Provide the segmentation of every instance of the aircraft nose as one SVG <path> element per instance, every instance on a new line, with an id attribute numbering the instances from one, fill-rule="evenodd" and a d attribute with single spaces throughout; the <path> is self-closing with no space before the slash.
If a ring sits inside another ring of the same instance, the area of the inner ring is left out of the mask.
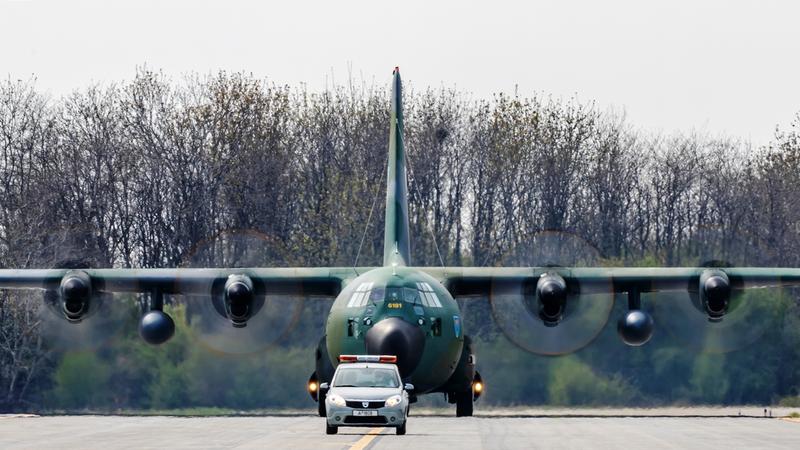
<path id="1" fill-rule="evenodd" d="M 419 363 L 422 355 L 425 343 L 425 337 L 423 331 L 418 327 L 407 322 L 401 318 L 393 317 L 378 321 L 366 334 L 365 339 L 367 354 L 392 355 L 397 356 L 397 363 L 401 376 L 404 377 L 412 373 Z"/>

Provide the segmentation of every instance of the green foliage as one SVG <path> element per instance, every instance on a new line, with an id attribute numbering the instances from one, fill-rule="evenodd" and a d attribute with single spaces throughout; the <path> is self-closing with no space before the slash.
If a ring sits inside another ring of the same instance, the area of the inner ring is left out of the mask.
<path id="1" fill-rule="evenodd" d="M 573 406 L 580 405 L 620 405 L 629 404 L 636 399 L 638 394 L 635 388 L 629 385 L 617 375 L 606 377 L 596 374 L 590 366 L 573 356 L 567 356 L 559 359 L 551 368 L 551 372 L 548 379 L 548 403 L 555 405 Z"/>
<path id="2" fill-rule="evenodd" d="M 703 355 L 697 357 L 694 362 L 691 376 L 689 382 L 689 388 L 686 396 L 690 401 L 706 403 L 719 404 L 725 400 L 727 392 L 730 386 L 730 382 L 726 375 L 724 355 Z"/>
<path id="3" fill-rule="evenodd" d="M 113 387 L 109 382 L 111 378 L 113 368 L 106 362 L 93 353 L 87 352 L 65 353 L 53 374 L 54 386 L 51 396 L 47 396 L 49 406 L 54 408 L 71 409 L 106 407 L 113 399 Z"/>
<path id="4" fill-rule="evenodd" d="M 545 404 L 547 400 L 547 383 L 545 382 L 551 360 L 534 356 L 517 348 L 509 343 L 506 339 L 500 336 L 496 336 L 487 340 L 477 339 L 472 340 L 478 356 L 478 367 L 486 383 L 487 389 L 481 401 L 492 404 Z M 513 390 L 507 388 L 513 386 Z"/>

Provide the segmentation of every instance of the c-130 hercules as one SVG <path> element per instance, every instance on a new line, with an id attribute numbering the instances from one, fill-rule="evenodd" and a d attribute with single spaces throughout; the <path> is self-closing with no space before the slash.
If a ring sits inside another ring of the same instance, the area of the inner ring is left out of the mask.
<path id="1" fill-rule="evenodd" d="M 484 384 L 475 367 L 476 357 L 463 327 L 457 298 L 491 299 L 495 318 L 504 317 L 503 331 L 532 339 L 539 354 L 559 354 L 573 351 L 589 343 L 605 324 L 615 295 L 626 294 L 629 309 L 618 322 L 618 332 L 627 345 L 642 345 L 651 338 L 655 322 L 641 306 L 641 293 L 672 292 L 688 294 L 694 307 L 712 324 L 722 322 L 734 299 L 745 289 L 800 285 L 800 269 L 708 267 L 667 268 L 541 267 L 413 267 L 410 254 L 406 160 L 403 142 L 402 89 L 398 68 L 393 74 L 389 135 L 383 266 L 379 267 L 118 269 L 0 269 L 0 288 L 46 290 L 66 322 L 77 323 L 96 312 L 102 293 L 143 293 L 151 295 L 150 310 L 140 320 L 140 335 L 151 344 L 165 343 L 174 333 L 174 322 L 163 310 L 163 295 L 204 296 L 233 327 L 240 330 L 258 313 L 267 295 L 308 295 L 335 298 L 327 319 L 325 334 L 316 353 L 316 369 L 308 381 L 309 394 L 318 401 L 320 414 L 324 414 L 324 392 L 318 392 L 319 384 L 329 382 L 341 354 L 396 355 L 402 378 L 416 387 L 412 397 L 429 393 L 445 393 L 450 403 L 455 403 L 457 416 L 472 416 L 474 400 L 480 396 Z"/>

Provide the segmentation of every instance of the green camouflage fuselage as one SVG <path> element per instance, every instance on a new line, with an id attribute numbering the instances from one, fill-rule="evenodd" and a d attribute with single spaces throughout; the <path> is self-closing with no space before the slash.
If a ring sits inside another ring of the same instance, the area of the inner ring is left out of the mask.
<path id="1" fill-rule="evenodd" d="M 418 364 L 410 374 L 404 378 L 415 386 L 418 393 L 429 392 L 443 385 L 453 373 L 459 361 L 464 341 L 464 332 L 461 328 L 461 318 L 457 303 L 439 281 L 427 274 L 410 267 L 382 267 L 367 272 L 352 280 L 336 299 L 326 322 L 327 348 L 329 356 L 334 367 L 338 364 L 338 356 L 342 354 L 367 354 L 365 337 L 370 328 L 382 320 L 390 318 L 399 318 L 419 328 L 424 334 L 424 344 Z"/>

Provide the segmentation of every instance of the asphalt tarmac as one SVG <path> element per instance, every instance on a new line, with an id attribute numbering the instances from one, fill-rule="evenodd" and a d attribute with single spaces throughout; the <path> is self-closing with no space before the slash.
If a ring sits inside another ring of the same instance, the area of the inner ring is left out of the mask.
<path id="1" fill-rule="evenodd" d="M 624 448 L 647 449 L 745 449 L 800 449 L 800 423 L 776 418 L 730 417 L 482 417 L 463 418 L 432 416 L 410 417 L 407 436 L 396 436 L 392 428 L 341 428 L 338 435 L 325 436 L 323 419 L 315 416 L 214 417 L 199 418 L 108 416 L 70 416 L 26 417 L 0 416 L 0 450 L 27 449 L 257 449 L 412 449 L 417 448 L 459 450 L 478 449 L 611 449 Z"/>

